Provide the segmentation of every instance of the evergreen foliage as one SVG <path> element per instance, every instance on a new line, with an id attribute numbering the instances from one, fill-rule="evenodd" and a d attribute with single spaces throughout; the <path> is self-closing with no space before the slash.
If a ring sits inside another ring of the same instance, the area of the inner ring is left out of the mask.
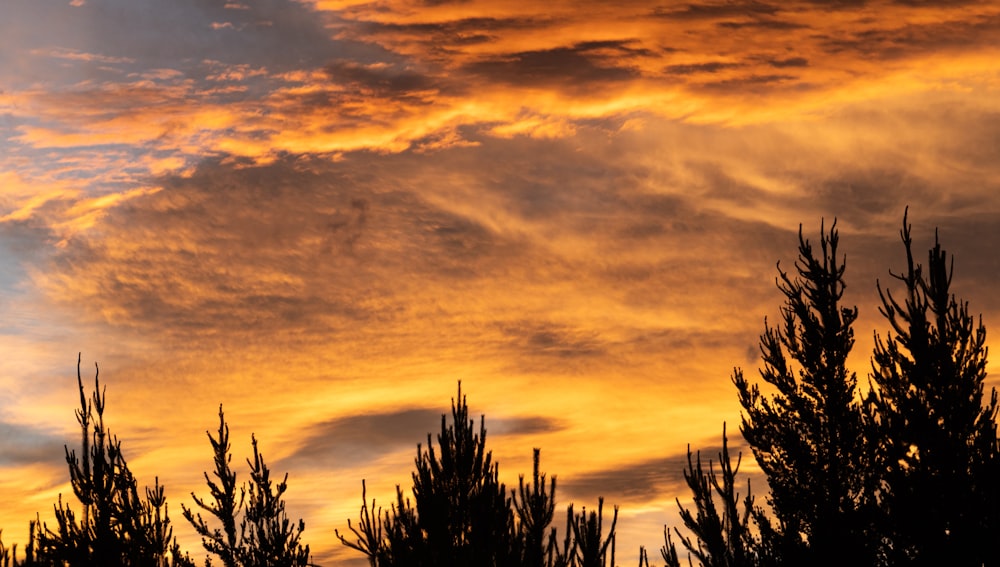
<path id="1" fill-rule="evenodd" d="M 94 392 L 88 401 L 83 386 L 78 356 L 77 370 L 80 404 L 76 417 L 81 429 L 81 452 L 64 448 L 74 494 L 83 507 L 79 517 L 61 497 L 54 506 L 55 526 L 51 529 L 47 523 L 33 523 L 25 561 L 19 565 L 88 566 L 99 565 L 108 567 L 138 565 L 159 567 L 194 565 L 180 551 L 172 532 L 164 490 L 157 480 L 153 488 L 146 488 L 142 497 L 139 493 L 136 480 L 129 469 L 121 449 L 121 442 L 109 432 L 104 423 L 105 393 L 101 388 L 97 369 Z"/>
<path id="2" fill-rule="evenodd" d="M 344 544 L 367 554 L 372 565 L 502 566 L 518 564 L 514 509 L 504 484 L 498 480 L 498 467 L 485 447 L 486 437 L 485 418 L 481 416 L 478 434 L 473 420 L 469 419 L 467 403 L 459 384 L 457 398 L 452 400 L 452 424 L 443 415 L 436 451 L 429 434 L 427 450 L 418 444 L 415 471 L 412 475 L 414 504 L 404 497 L 401 488 L 397 486 L 397 501 L 385 517 L 364 502 L 358 529 L 349 526 L 358 539 L 353 543 L 337 533 Z"/>
<path id="3" fill-rule="evenodd" d="M 492 458 L 492 452 L 485 450 L 486 437 L 485 420 L 481 415 L 478 435 L 459 385 L 458 396 L 452 403 L 453 424 L 447 425 L 443 415 L 441 433 L 437 436 L 438 448 L 436 452 L 429 434 L 427 450 L 423 451 L 418 447 L 416 470 L 413 474 L 413 495 L 420 526 L 425 538 L 428 561 L 435 565 L 478 565 L 483 567 L 512 564 L 514 558 L 508 555 L 512 547 L 511 534 L 514 520 L 505 485 L 498 480 L 498 467 Z"/>
<path id="4" fill-rule="evenodd" d="M 997 395 L 994 389 L 983 403 L 987 352 L 985 327 L 969 314 L 967 302 L 957 300 L 950 290 L 954 262 L 941 247 L 936 233 L 926 267 L 914 261 L 910 226 L 904 214 L 901 236 L 906 254 L 906 271 L 892 276 L 903 284 L 901 298 L 878 286 L 882 304 L 880 310 L 893 329 L 885 339 L 876 335 L 872 380 L 875 386 L 867 399 L 872 443 L 884 475 L 880 501 L 880 532 L 885 539 L 885 556 L 890 565 L 913 561 L 923 564 L 953 564 L 957 557 L 965 558 L 965 565 L 982 565 L 997 555 L 991 540 L 998 528 Z"/>
<path id="5" fill-rule="evenodd" d="M 775 550 L 787 565 L 811 564 L 836 555 L 849 564 L 873 564 L 873 545 L 869 542 L 867 486 L 871 484 L 863 426 L 863 412 L 856 394 L 856 375 L 846 369 L 846 361 L 854 342 L 852 325 L 857 317 L 857 308 L 842 307 L 845 264 L 837 255 L 838 235 L 835 221 L 828 234 L 821 229 L 818 255 L 799 229 L 799 258 L 795 265 L 797 276 L 792 278 L 778 266 L 778 287 L 785 297 L 780 326 L 767 325 L 759 343 L 763 362 L 760 377 L 777 391 L 767 396 L 737 368 L 733 377 L 744 414 L 741 429 L 769 483 L 770 495 L 768 499 L 773 517 L 759 508 L 753 515 L 760 527 L 763 547 Z"/>
<path id="6" fill-rule="evenodd" d="M 213 438 L 210 432 L 205 431 L 213 448 L 215 467 L 213 474 L 219 482 L 213 481 L 207 472 L 203 473 L 213 501 L 208 503 L 193 493 L 191 495 L 195 503 L 201 508 L 216 518 L 222 525 L 221 529 L 210 527 L 200 514 L 182 505 L 183 515 L 202 538 L 203 548 L 220 559 L 224 567 L 237 567 L 237 559 L 239 552 L 236 528 L 236 517 L 243 504 L 243 492 L 238 498 L 236 492 L 237 485 L 236 474 L 230 467 L 231 458 L 228 425 L 225 421 L 222 405 L 220 403 L 218 436 Z"/>
<path id="7" fill-rule="evenodd" d="M 614 513 L 611 524 L 605 537 L 603 521 L 603 498 L 599 498 L 598 511 L 588 513 L 584 507 L 578 515 L 574 514 L 572 503 L 567 510 L 568 533 L 572 529 L 573 541 L 569 553 L 561 553 L 557 560 L 561 565 L 568 565 L 572 567 L 614 567 L 615 549 L 615 529 L 618 517 L 618 507 L 614 506 Z"/>
<path id="8" fill-rule="evenodd" d="M 729 452 L 728 441 L 724 424 L 721 449 L 718 455 L 719 474 L 717 474 L 710 459 L 707 472 L 702 464 L 700 450 L 693 459 L 689 445 L 687 455 L 687 467 L 684 471 L 684 478 L 693 496 L 694 512 L 686 509 L 676 500 L 683 524 L 692 535 L 684 535 L 675 526 L 674 531 L 685 549 L 704 567 L 747 567 L 767 562 L 759 556 L 760 547 L 753 538 L 750 528 L 751 515 L 754 510 L 754 500 L 747 482 L 747 494 L 742 500 L 736 490 L 736 479 L 742 456 L 738 454 L 735 467 Z M 677 551 L 669 530 L 665 528 L 664 535 L 665 541 L 660 553 L 668 567 L 681 567 Z"/>
<path id="9" fill-rule="evenodd" d="M 369 504 L 364 481 L 358 524 L 347 521 L 353 540 L 336 531 L 341 543 L 366 555 L 372 567 L 409 566 L 479 567 L 483 566 L 572 567 L 604 567 L 614 564 L 614 532 L 618 508 L 605 536 L 602 498 L 597 512 L 574 514 L 571 504 L 567 511 L 566 536 L 560 549 L 555 528 L 550 528 L 555 509 L 556 480 L 552 476 L 546 489 L 546 475 L 540 472 L 540 449 L 534 449 L 532 480 L 526 484 L 524 476 L 519 476 L 519 487 L 508 495 L 490 451 L 486 450 L 485 418 L 481 417 L 477 433 L 459 382 L 458 396 L 452 400 L 452 423 L 443 415 L 436 449 L 429 434 L 427 450 L 418 444 L 413 481 L 413 504 L 397 484 L 396 500 L 385 514 L 373 499 Z"/>
<path id="10" fill-rule="evenodd" d="M 335 534 L 342 544 L 360 552 L 367 556 L 372 567 L 392 564 L 384 555 L 383 522 L 382 508 L 377 508 L 374 498 L 368 505 L 366 481 L 362 479 L 362 504 L 359 515 L 358 526 L 354 526 L 349 518 L 347 522 L 349 531 L 355 535 L 355 541 L 348 540 L 346 536 L 335 529 Z"/>
<path id="11" fill-rule="evenodd" d="M 241 524 L 241 538 L 244 545 L 239 551 L 244 567 L 306 567 L 310 558 L 309 546 L 300 543 L 301 535 L 305 528 L 304 521 L 300 519 L 294 524 L 287 516 L 283 496 L 287 489 L 287 472 L 280 482 L 275 483 L 270 477 L 270 472 L 258 448 L 258 440 L 252 435 L 253 461 L 247 460 L 250 470 L 250 479 L 248 488 L 244 520 Z"/>
<path id="12" fill-rule="evenodd" d="M 225 567 L 302 567 L 310 565 L 310 548 L 299 541 L 306 526 L 301 519 L 294 524 L 287 516 L 283 496 L 287 488 L 287 472 L 282 481 L 275 483 L 263 457 L 259 451 L 257 439 L 252 435 L 253 460 L 246 460 L 251 470 L 248 484 L 240 487 L 240 495 L 236 495 L 237 476 L 230 466 L 231 459 L 228 427 L 220 404 L 217 438 L 206 432 L 213 449 L 216 482 L 205 472 L 204 476 L 213 501 L 208 502 L 191 493 L 196 505 L 221 522 L 222 528 L 211 528 L 201 514 L 182 506 L 185 517 L 202 537 L 203 548 L 221 560 Z M 237 517 L 242 510 L 243 514 L 237 535 Z"/>
<path id="13" fill-rule="evenodd" d="M 905 273 L 889 273 L 905 286 L 900 299 L 878 284 L 882 312 L 893 330 L 886 339 L 876 336 L 869 390 L 864 396 L 856 391 L 856 376 L 845 369 L 858 310 L 841 306 L 844 266 L 837 256 L 836 226 L 821 236 L 819 258 L 800 232 L 796 279 L 779 270 L 778 286 L 786 298 L 780 327 L 767 326 L 761 339 L 762 379 L 777 392 L 768 397 L 737 370 L 733 378 L 745 413 L 742 430 L 768 480 L 770 511 L 754 507 L 749 497 L 743 502 L 751 521 L 732 522 L 738 505 L 725 447 L 719 458 L 723 479 L 720 487 L 710 466 L 708 474 L 689 458 L 685 477 L 694 496 L 696 515 L 682 509 L 682 520 L 696 539 L 674 532 L 703 566 L 738 564 L 731 542 L 743 541 L 751 565 L 825 564 L 835 558 L 839 563 L 866 565 L 984 565 L 996 562 L 990 539 L 1000 526 L 1000 491 L 994 482 L 1000 475 L 996 419 L 998 410 L 996 391 L 985 396 L 986 359 L 985 328 L 950 291 L 953 265 L 935 237 L 926 268 L 914 261 L 910 226 L 904 213 L 902 236 L 907 265 Z M 668 565 L 680 565 L 669 531 L 662 554 Z M 710 499 L 712 488 L 722 501 L 721 516 Z M 648 563 L 644 550 L 640 551 L 640 566 Z"/>
<path id="14" fill-rule="evenodd" d="M 551 478 L 548 490 L 546 490 L 545 475 L 540 473 L 540 449 L 535 448 L 533 454 L 533 473 L 530 485 L 525 485 L 524 476 L 519 475 L 519 486 L 513 502 L 518 521 L 519 534 L 517 539 L 520 549 L 518 554 L 521 559 L 520 564 L 526 567 L 545 567 L 554 561 L 553 555 L 555 551 L 556 533 L 555 528 L 549 528 L 554 516 L 555 506 L 556 480 L 555 475 Z"/>

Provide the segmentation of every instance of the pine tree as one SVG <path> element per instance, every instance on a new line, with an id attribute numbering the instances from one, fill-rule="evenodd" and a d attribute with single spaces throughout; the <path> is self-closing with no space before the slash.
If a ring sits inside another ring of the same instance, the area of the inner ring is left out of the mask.
<path id="1" fill-rule="evenodd" d="M 742 500 L 736 490 L 736 476 L 739 470 L 742 455 L 738 455 L 734 467 L 728 447 L 728 438 L 723 424 L 722 447 L 718 456 L 718 476 L 710 459 L 707 472 L 702 463 L 699 451 L 693 459 L 689 445 L 687 455 L 687 467 L 683 474 L 692 495 L 695 508 L 694 512 L 684 508 L 678 498 L 677 503 L 683 524 L 694 538 L 683 534 L 675 527 L 674 532 L 690 555 L 694 555 L 702 567 L 745 567 L 769 563 L 766 559 L 759 556 L 760 550 L 751 533 L 750 521 L 754 508 L 754 500 L 747 482 L 747 494 Z M 665 541 L 660 553 L 668 567 L 680 567 L 677 549 L 667 528 L 663 531 Z"/>
<path id="2" fill-rule="evenodd" d="M 383 547 L 379 564 L 382 567 L 432 567 L 436 565 L 436 557 L 432 552 L 426 533 L 422 527 L 421 521 L 409 499 L 405 498 L 401 487 L 396 485 L 396 501 L 391 508 L 391 513 L 386 515 L 383 524 L 387 536 L 386 543 Z M 457 565 L 455 558 L 445 558 L 443 565 Z"/>
<path id="3" fill-rule="evenodd" d="M 283 496 L 287 488 L 287 473 L 281 482 L 275 483 L 270 476 L 270 471 L 259 450 L 256 438 L 252 435 L 253 460 L 246 460 L 251 470 L 248 484 L 240 487 L 240 495 L 236 496 L 237 476 L 230 466 L 231 459 L 229 439 L 229 430 L 220 404 L 219 417 L 220 422 L 217 437 L 207 433 L 213 449 L 216 483 L 208 474 L 204 473 L 213 501 L 207 502 L 192 493 L 192 498 L 199 507 L 213 516 L 222 524 L 222 528 L 211 528 L 200 513 L 182 506 L 185 516 L 202 538 L 203 547 L 221 560 L 226 567 L 306 567 L 310 559 L 309 547 L 300 543 L 301 535 L 305 528 L 303 520 L 293 523 L 287 516 Z M 237 517 L 242 510 L 243 514 L 237 535 Z"/>
<path id="4" fill-rule="evenodd" d="M 221 528 L 211 528 L 201 515 L 182 505 L 183 515 L 202 538 L 203 547 L 221 560 L 224 567 L 237 567 L 238 546 L 236 517 L 243 504 L 243 494 L 237 495 L 236 473 L 230 467 L 231 458 L 229 438 L 229 427 L 225 420 L 221 403 L 219 409 L 219 426 L 217 437 L 213 438 L 210 432 L 205 431 L 213 449 L 215 468 L 213 474 L 219 482 L 213 481 L 206 471 L 203 475 L 210 491 L 213 502 L 208 503 L 192 492 L 191 496 L 198 507 L 215 517 L 222 524 Z"/>
<path id="5" fill-rule="evenodd" d="M 847 564 L 873 564 L 872 546 L 867 540 L 866 487 L 871 478 L 863 442 L 862 410 L 856 398 L 856 376 L 846 369 L 846 360 L 854 342 L 852 326 L 858 309 L 842 307 L 844 261 L 837 257 L 838 236 L 835 222 L 828 234 L 821 230 L 819 258 L 799 229 L 799 256 L 794 279 L 778 267 L 778 287 L 786 298 L 780 327 L 767 326 L 759 342 L 764 365 L 760 377 L 778 391 L 768 397 L 737 368 L 733 378 L 744 413 L 741 429 L 769 483 L 771 493 L 768 499 L 776 525 L 762 511 L 755 514 L 765 548 L 773 548 L 790 565 L 809 564 L 839 556 Z M 793 361 L 799 365 L 797 372 L 789 363 Z"/>
<path id="6" fill-rule="evenodd" d="M 498 466 L 492 461 L 492 453 L 485 449 L 486 437 L 485 418 L 481 416 L 479 431 L 477 435 L 459 382 L 457 398 L 452 400 L 452 424 L 448 426 L 444 415 L 441 421 L 441 433 L 437 436 L 438 450 L 434 448 L 429 434 L 427 451 L 419 447 L 413 478 L 413 491 L 417 521 L 425 540 L 431 564 L 457 567 L 513 565 L 516 560 L 511 554 L 514 519 L 505 486 L 498 478 Z"/>
<path id="7" fill-rule="evenodd" d="M 518 488 L 507 495 L 505 485 L 498 480 L 498 467 L 485 447 L 486 435 L 485 418 L 481 416 L 478 434 L 459 383 L 457 398 L 452 399 L 452 422 L 443 414 L 436 449 L 429 434 L 427 450 L 418 444 L 412 503 L 397 484 L 396 500 L 386 512 L 367 500 L 366 483 L 362 482 L 362 504 L 357 525 L 348 520 L 348 528 L 354 539 L 335 531 L 342 544 L 366 555 L 371 567 L 522 567 L 606 567 L 613 564 L 617 507 L 609 530 L 604 534 L 602 497 L 597 512 L 574 514 L 572 504 L 567 509 L 566 533 L 561 548 L 557 542 L 556 529 L 550 528 L 555 508 L 556 479 L 552 476 L 546 489 L 546 475 L 540 472 L 540 449 L 534 449 L 533 475 L 529 484 L 520 475 Z"/>
<path id="8" fill-rule="evenodd" d="M 987 349 L 985 328 L 969 314 L 967 302 L 957 300 L 950 290 L 954 266 L 935 235 L 935 246 L 929 250 L 927 269 L 913 259 L 911 229 L 904 214 L 901 236 L 906 254 L 906 272 L 891 275 L 904 286 L 901 300 L 878 284 L 883 313 L 893 329 L 886 339 L 876 336 L 872 380 L 875 386 L 868 399 L 868 414 L 880 467 L 885 472 L 879 507 L 883 511 L 879 527 L 885 537 L 885 556 L 890 565 L 913 561 L 926 565 L 955 564 L 980 565 L 995 560 L 991 542 L 998 529 L 998 504 L 997 395 L 995 390 L 984 400 Z"/>
<path id="9" fill-rule="evenodd" d="M 287 472 L 279 483 L 273 482 L 263 456 L 259 452 L 257 439 L 252 436 L 253 460 L 248 460 L 250 475 L 244 519 L 241 525 L 241 538 L 244 544 L 241 549 L 242 564 L 246 567 L 307 567 L 310 557 L 309 546 L 300 542 L 305 525 L 302 519 L 293 524 L 287 516 L 283 496 L 287 488 Z"/>
<path id="10" fill-rule="evenodd" d="M 371 567 L 392 564 L 384 558 L 383 516 L 381 507 L 376 508 L 375 498 L 368 505 L 366 481 L 362 479 L 362 504 L 357 527 L 353 525 L 350 519 L 348 519 L 348 528 L 355 537 L 354 541 L 348 540 L 346 536 L 335 529 L 335 534 L 342 544 L 358 551 L 367 556 Z"/>
<path id="11" fill-rule="evenodd" d="M 148 565 L 158 567 L 172 565 L 192 565 L 189 559 L 181 554 L 172 533 L 164 489 L 157 480 L 153 489 L 146 488 L 144 499 L 138 492 L 137 481 L 129 469 L 121 448 L 121 442 L 109 432 L 104 423 L 105 394 L 100 385 L 98 368 L 95 377 L 95 390 L 88 401 L 84 390 L 78 357 L 77 374 L 81 408 L 75 412 L 81 428 L 81 454 L 65 446 L 65 456 L 74 493 L 82 505 L 82 514 L 79 518 L 69 505 L 60 498 L 54 506 L 55 528 L 49 528 L 48 524 L 36 522 L 31 525 L 31 540 L 26 550 L 26 565 L 109 566 Z"/>
<path id="12" fill-rule="evenodd" d="M 567 539 L 571 533 L 573 540 L 568 553 L 562 553 L 556 561 L 557 565 L 572 567 L 615 567 L 615 548 L 616 536 L 615 532 L 618 516 L 618 507 L 615 505 L 612 521 L 606 535 L 604 531 L 603 516 L 603 508 L 604 498 L 600 497 L 597 512 L 592 511 L 588 514 L 584 507 L 578 515 L 574 513 L 572 503 L 567 510 Z"/>
<path id="13" fill-rule="evenodd" d="M 520 550 L 516 553 L 520 558 L 519 564 L 525 567 L 545 567 L 554 561 L 553 555 L 555 546 L 556 530 L 550 527 L 554 516 L 555 504 L 556 480 L 555 475 L 551 478 L 548 490 L 546 490 L 546 475 L 540 472 L 540 449 L 535 448 L 533 454 L 533 473 L 531 483 L 526 486 L 523 475 L 519 476 L 519 486 L 513 500 L 517 517 L 518 529 L 517 545 Z"/>

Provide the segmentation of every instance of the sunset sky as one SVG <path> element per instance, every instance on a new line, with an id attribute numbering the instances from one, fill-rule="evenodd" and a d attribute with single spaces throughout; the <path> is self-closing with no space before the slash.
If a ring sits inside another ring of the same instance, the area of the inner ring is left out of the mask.
<path id="1" fill-rule="evenodd" d="M 363 558 L 336 543 L 332 532 L 357 515 L 363 478 L 378 501 L 387 504 L 397 483 L 408 488 L 417 444 L 437 429 L 461 379 L 473 415 L 485 414 L 489 442 L 509 487 L 531 469 L 532 447 L 542 447 L 542 470 L 559 478 L 559 508 L 620 504 L 618 559 L 633 563 L 640 544 L 658 550 L 664 522 L 676 522 L 675 497 L 687 498 L 681 475 L 687 443 L 715 454 L 724 421 L 738 444 L 739 407 L 730 379 L 734 366 L 756 376 L 763 319 L 778 317 L 775 262 L 792 268 L 800 223 L 812 241 L 836 218 L 847 263 L 847 302 L 860 308 L 853 368 L 864 384 L 874 332 L 885 335 L 875 284 L 904 266 L 898 231 L 907 205 L 921 259 L 939 227 L 942 245 L 956 256 L 954 287 L 995 338 L 1000 329 L 1000 6 L 996 2 L 848 1 L 725 1 L 243 0 L 0 0 L 0 503 L 4 541 L 24 542 L 30 518 L 52 519 L 52 505 L 69 487 L 62 445 L 76 446 L 76 358 L 81 351 L 88 386 L 97 361 L 108 398 L 107 418 L 141 484 L 165 483 L 176 533 L 185 549 L 201 556 L 199 540 L 180 514 L 213 462 L 205 430 L 215 428 L 221 402 L 232 430 L 234 463 L 244 463 L 254 432 L 274 473 L 289 472 L 288 504 L 320 564 Z"/>

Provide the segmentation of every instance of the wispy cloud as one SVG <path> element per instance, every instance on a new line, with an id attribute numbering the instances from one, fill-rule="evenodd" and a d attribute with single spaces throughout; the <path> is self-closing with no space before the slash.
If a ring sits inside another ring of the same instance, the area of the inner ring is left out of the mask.
<path id="1" fill-rule="evenodd" d="M 62 48 L 53 48 L 48 50 L 40 49 L 36 49 L 29 52 L 33 56 L 48 57 L 73 61 L 95 62 L 107 64 L 135 63 L 135 59 L 127 57 L 116 57 L 78 51 L 78 50 Z"/>

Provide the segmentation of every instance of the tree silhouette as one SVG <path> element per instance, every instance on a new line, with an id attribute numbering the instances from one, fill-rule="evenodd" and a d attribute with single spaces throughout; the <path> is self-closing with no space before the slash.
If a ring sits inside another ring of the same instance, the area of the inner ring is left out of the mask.
<path id="1" fill-rule="evenodd" d="M 196 513 L 182 504 L 183 515 L 202 538 L 203 547 L 221 560 L 224 567 L 237 567 L 237 559 L 239 551 L 236 527 L 236 517 L 243 504 L 244 493 L 237 496 L 236 474 L 230 467 L 231 458 L 229 438 L 229 428 L 225 420 L 222 407 L 220 403 L 218 436 L 213 438 L 210 432 L 205 431 L 213 448 L 215 467 L 213 474 L 219 482 L 214 482 L 207 472 L 203 474 L 210 491 L 213 502 L 207 503 L 192 492 L 191 496 L 198 506 L 213 516 L 222 524 L 222 528 L 211 528 L 199 513 Z"/>
<path id="2" fill-rule="evenodd" d="M 567 510 L 567 538 L 572 532 L 573 540 L 568 554 L 563 553 L 558 561 L 558 565 L 568 565 L 572 567 L 614 567 L 615 561 L 615 545 L 616 537 L 615 532 L 618 516 L 618 507 L 614 506 L 614 513 L 610 527 L 605 536 L 603 521 L 603 506 L 604 500 L 602 496 L 599 500 L 597 512 L 592 511 L 588 514 L 584 507 L 578 515 L 574 513 L 572 503 Z"/>
<path id="3" fill-rule="evenodd" d="M 852 326 L 858 309 L 842 307 L 844 261 L 837 258 L 838 234 L 835 221 L 828 234 L 821 229 L 819 257 L 799 229 L 799 256 L 794 279 L 778 267 L 778 287 L 785 296 L 781 325 L 772 327 L 766 323 L 760 342 L 763 364 L 761 378 L 776 389 L 776 393 L 768 397 L 737 368 L 733 377 L 744 414 L 741 429 L 767 479 L 771 492 L 768 499 L 776 525 L 761 509 L 754 513 L 765 548 L 773 548 L 790 564 L 812 564 L 837 556 L 848 564 L 873 564 L 873 546 L 869 541 L 866 488 L 872 481 L 864 443 L 862 410 L 855 393 L 856 375 L 847 371 L 845 362 L 854 342 Z M 791 360 L 799 365 L 798 372 L 790 366 Z"/>
<path id="4" fill-rule="evenodd" d="M 550 527 L 554 514 L 556 482 L 553 476 L 546 487 L 546 475 L 540 472 L 540 449 L 534 449 L 533 473 L 529 484 L 520 475 L 518 488 L 507 495 L 506 488 L 498 479 L 498 468 L 486 446 L 485 417 L 481 417 L 477 433 L 459 384 L 457 397 L 452 399 L 451 424 L 443 414 L 436 449 L 429 434 L 427 450 L 418 444 L 412 503 L 397 484 L 396 500 L 386 512 L 367 500 L 366 483 L 362 483 L 362 504 L 357 524 L 347 521 L 352 538 L 335 531 L 342 544 L 366 555 L 372 567 L 419 566 L 489 567 L 494 566 L 559 567 L 603 565 L 606 559 L 613 559 L 614 529 L 617 513 L 606 538 L 602 540 L 602 499 L 597 513 L 574 515 L 572 505 L 568 508 L 565 540 L 561 550 L 557 544 L 556 530 Z"/>
<path id="5" fill-rule="evenodd" d="M 387 514 L 384 520 L 384 525 L 387 538 L 386 543 L 380 551 L 380 560 L 378 564 L 383 567 L 398 566 L 412 566 L 417 567 L 434 565 L 432 556 L 418 516 L 409 499 L 404 497 L 401 487 L 396 485 L 397 500 L 391 508 L 391 514 Z"/>
<path id="6" fill-rule="evenodd" d="M 891 564 L 914 561 L 924 564 L 953 564 L 960 557 L 968 566 L 992 562 L 996 554 L 991 541 L 998 529 L 998 507 L 997 395 L 994 389 L 983 406 L 987 351 L 985 327 L 969 315 L 967 302 L 957 300 L 950 290 L 954 265 L 936 237 L 926 267 L 913 261 L 911 228 L 904 213 L 901 236 L 906 254 L 906 272 L 891 275 L 904 285 L 901 300 L 879 284 L 881 311 L 893 329 L 886 339 L 876 336 L 872 380 L 875 386 L 868 398 L 868 413 L 880 469 L 886 471 L 880 501 L 882 512 L 879 528 L 884 535 L 886 560 Z"/>
<path id="7" fill-rule="evenodd" d="M 216 518 L 222 525 L 222 529 L 210 527 L 201 514 L 182 506 L 185 517 L 202 537 L 203 548 L 221 560 L 226 567 L 303 567 L 310 564 L 309 546 L 299 543 L 306 524 L 301 519 L 294 523 L 287 517 L 283 496 L 287 488 L 287 472 L 282 481 L 275 483 L 270 476 L 270 471 L 259 451 L 257 439 L 252 435 L 253 460 L 246 460 L 251 470 L 248 484 L 240 487 L 240 496 L 236 495 L 237 474 L 230 467 L 231 458 L 229 439 L 229 430 L 220 404 L 218 437 L 213 437 L 207 432 L 213 451 L 217 483 L 204 473 L 213 501 L 207 502 L 192 493 L 192 497 L 198 506 Z M 243 514 L 237 535 L 236 520 L 242 508 Z"/>
<path id="8" fill-rule="evenodd" d="M 684 478 L 692 493 L 695 512 L 685 509 L 677 499 L 681 520 L 693 537 L 682 534 L 675 526 L 674 531 L 685 549 L 696 558 L 703 567 L 746 567 L 768 563 L 766 559 L 759 556 L 760 550 L 751 533 L 750 524 L 754 501 L 747 482 L 747 494 L 742 500 L 736 490 L 736 479 L 742 456 L 738 455 L 734 466 L 729 452 L 725 426 L 723 425 L 722 447 L 718 455 L 719 475 L 715 472 L 711 459 L 706 472 L 699 451 L 693 460 L 689 445 L 687 455 L 687 467 L 684 472 Z M 661 554 L 668 567 L 681 567 L 677 552 L 669 530 L 664 528 L 664 543 Z"/>
<path id="9" fill-rule="evenodd" d="M 519 486 L 513 500 L 518 522 L 518 543 L 520 560 L 519 564 L 525 567 L 546 567 L 554 562 L 556 534 L 555 528 L 550 528 L 554 515 L 555 505 L 556 477 L 552 477 L 546 492 L 545 475 L 540 473 L 540 449 L 535 448 L 533 454 L 533 473 L 530 485 L 525 485 L 524 476 L 519 476 Z"/>
<path id="10" fill-rule="evenodd" d="M 304 520 L 299 519 L 294 525 L 287 516 L 283 496 L 287 488 L 288 473 L 276 484 L 270 477 L 270 472 L 258 448 L 258 440 L 252 435 L 253 461 L 247 460 L 250 470 L 250 479 L 248 488 L 244 520 L 241 524 L 241 538 L 244 544 L 241 549 L 242 564 L 247 567 L 304 567 L 309 565 L 309 546 L 300 544 L 301 535 L 305 528 Z"/>
<path id="11" fill-rule="evenodd" d="M 889 274 L 903 286 L 897 294 L 878 283 L 882 314 L 891 326 L 884 338 L 876 334 L 868 392 L 858 395 L 856 375 L 846 369 L 858 309 L 843 307 L 845 263 L 839 256 L 836 224 L 821 232 L 818 251 L 800 234 L 794 276 L 778 269 L 777 286 L 784 296 L 780 325 L 766 325 L 760 339 L 762 384 L 751 383 L 738 368 L 732 377 L 743 410 L 742 431 L 768 481 L 768 509 L 756 506 L 748 483 L 745 497 L 736 489 L 742 455 L 731 456 L 725 426 L 717 459 L 705 462 L 688 447 L 684 477 L 693 498 L 693 509 L 678 505 L 686 532 L 665 529 L 662 556 L 668 567 L 680 567 L 677 538 L 693 566 L 728 567 L 842 563 L 850 565 L 942 564 L 983 565 L 995 562 L 992 538 L 1000 529 L 1000 443 L 997 438 L 998 395 L 985 390 L 987 355 L 985 327 L 951 291 L 954 262 L 941 247 L 937 234 L 926 265 L 914 261 L 910 226 L 904 213 L 901 235 L 906 255 L 906 270 Z M 451 400 L 451 420 L 442 414 L 440 434 L 417 446 L 411 499 L 398 484 L 395 501 L 385 511 L 368 498 L 364 480 L 358 524 L 347 523 L 353 539 L 335 532 L 343 544 L 366 554 L 372 567 L 614 567 L 618 509 L 605 525 L 601 497 L 595 510 L 566 508 L 566 529 L 560 541 L 553 524 L 557 480 L 540 472 L 540 450 L 535 448 L 531 478 L 520 475 L 517 488 L 508 492 L 486 443 L 485 416 L 476 429 L 459 382 L 457 396 Z M 106 396 L 96 372 L 92 394 L 84 390 L 78 355 L 80 449 L 63 448 L 78 511 L 59 495 L 52 522 L 31 521 L 23 561 L 0 540 L 0 567 L 110 566 L 194 567 L 178 546 L 171 527 L 164 487 L 158 481 L 140 490 L 118 440 L 105 425 Z M 206 433 L 213 449 L 214 472 L 203 474 L 211 496 L 203 499 L 192 493 L 197 508 L 182 508 L 208 552 L 226 567 L 301 567 L 309 565 L 309 547 L 300 542 L 305 523 L 288 519 L 284 498 L 289 475 L 274 480 L 253 434 L 248 482 L 239 486 L 232 466 L 229 430 L 220 404 L 218 431 Z M 640 548 L 639 566 L 649 566 L 645 550 Z"/>
<path id="12" fill-rule="evenodd" d="M 368 505 L 366 482 L 362 479 L 362 503 L 357 527 L 356 528 L 348 518 L 348 528 L 355 537 L 354 541 L 348 540 L 346 536 L 335 529 L 335 534 L 342 544 L 363 553 L 368 557 L 371 567 L 393 564 L 384 556 L 383 517 L 382 508 L 377 508 L 374 498 Z M 387 529 L 392 529 L 389 525 Z"/>
<path id="13" fill-rule="evenodd" d="M 459 382 L 457 397 L 452 400 L 452 424 L 448 426 L 444 415 L 441 421 L 441 432 L 437 437 L 438 451 L 434 447 L 429 434 L 427 450 L 422 450 L 419 445 L 415 471 L 412 476 L 415 508 L 419 529 L 425 540 L 428 563 L 433 565 L 474 566 L 508 565 L 516 561 L 511 555 L 514 517 L 504 484 L 498 481 L 498 466 L 492 461 L 492 452 L 485 450 L 486 437 L 485 418 L 481 416 L 479 431 L 477 435 Z"/>
<path id="14" fill-rule="evenodd" d="M 186 556 L 182 556 L 172 533 L 164 489 L 157 480 L 153 488 L 146 488 L 143 497 L 138 492 L 136 480 L 129 469 L 121 449 L 121 442 L 107 430 L 104 422 L 105 394 L 100 385 L 99 372 L 95 364 L 95 389 L 89 400 L 84 391 L 78 355 L 77 374 L 80 402 L 76 415 L 81 428 L 81 451 L 79 455 L 65 446 L 65 455 L 75 496 L 83 506 L 80 518 L 61 497 L 54 506 L 55 527 L 51 528 L 45 523 L 32 525 L 25 565 L 108 566 L 146 565 L 158 567 L 170 565 L 193 565 Z"/>

